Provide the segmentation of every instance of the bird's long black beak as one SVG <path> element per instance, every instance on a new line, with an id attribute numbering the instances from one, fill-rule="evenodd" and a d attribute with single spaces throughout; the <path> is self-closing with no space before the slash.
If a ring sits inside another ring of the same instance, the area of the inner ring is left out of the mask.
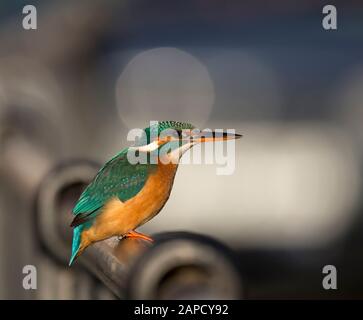
<path id="1" fill-rule="evenodd" d="M 193 140 L 197 142 L 210 142 L 223 141 L 230 140 L 239 139 L 243 136 L 242 135 L 234 133 L 225 132 L 211 131 L 203 131 L 197 136 L 193 136 Z"/>

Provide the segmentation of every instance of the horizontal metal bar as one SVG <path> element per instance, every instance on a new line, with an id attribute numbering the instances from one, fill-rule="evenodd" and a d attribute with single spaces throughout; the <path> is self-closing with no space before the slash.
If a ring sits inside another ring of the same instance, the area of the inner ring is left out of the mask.
<path id="1" fill-rule="evenodd" d="M 187 232 L 171 232 L 157 235 L 153 244 L 137 239 L 121 239 L 113 238 L 91 246 L 84 255 L 79 258 L 81 263 L 106 285 L 116 296 L 122 299 L 128 298 L 141 299 L 238 299 L 242 297 L 242 283 L 241 278 L 230 250 L 212 238 Z"/>
<path id="2" fill-rule="evenodd" d="M 104 283 L 117 297 L 122 299 L 126 298 L 127 284 L 128 274 L 133 261 L 137 258 L 138 254 L 142 252 L 145 248 L 146 245 L 135 239 L 123 239 L 122 243 L 115 237 L 95 244 L 89 247 L 81 257 L 75 263 L 79 262 Z"/>

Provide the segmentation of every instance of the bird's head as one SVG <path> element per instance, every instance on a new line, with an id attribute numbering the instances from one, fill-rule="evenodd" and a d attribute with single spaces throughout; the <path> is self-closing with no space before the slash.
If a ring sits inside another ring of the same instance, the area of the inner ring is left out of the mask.
<path id="1" fill-rule="evenodd" d="M 139 151 L 153 152 L 151 151 L 159 150 L 159 156 L 168 156 L 178 160 L 185 152 L 193 146 L 199 143 L 222 141 L 242 138 L 242 136 L 238 134 L 218 131 L 206 130 L 199 130 L 193 124 L 175 121 L 163 121 L 159 122 L 156 122 L 150 126 L 144 129 L 146 136 L 144 143 L 138 145 Z"/>

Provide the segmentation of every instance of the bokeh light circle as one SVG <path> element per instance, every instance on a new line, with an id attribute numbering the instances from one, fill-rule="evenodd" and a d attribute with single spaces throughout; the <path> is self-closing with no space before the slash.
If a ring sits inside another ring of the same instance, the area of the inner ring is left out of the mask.
<path id="1" fill-rule="evenodd" d="M 197 126 L 202 126 L 207 120 L 212 109 L 215 97 L 213 83 L 208 71 L 203 63 L 190 54 L 176 48 L 162 47 L 144 51 L 134 56 L 121 73 L 116 84 L 116 102 L 120 117 L 125 125 L 129 128 L 138 128 L 146 124 L 151 120 L 172 120 L 190 122 Z"/>

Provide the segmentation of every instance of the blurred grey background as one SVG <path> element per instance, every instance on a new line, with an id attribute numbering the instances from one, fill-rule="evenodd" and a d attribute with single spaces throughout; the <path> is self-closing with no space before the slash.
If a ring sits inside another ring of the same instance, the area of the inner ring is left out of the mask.
<path id="1" fill-rule="evenodd" d="M 41 246 L 34 223 L 34 203 L 39 186 L 53 167 L 74 159 L 83 159 L 102 163 L 129 143 L 126 139 L 129 129 L 146 127 L 150 120 L 174 120 L 190 122 L 201 128 L 233 128 L 245 137 L 236 144 L 236 168 L 233 175 L 216 175 L 217 165 L 181 165 L 169 202 L 158 216 L 141 229 L 148 233 L 173 230 L 189 230 L 213 236 L 234 249 L 247 279 L 249 298 L 363 298 L 363 288 L 361 247 L 363 243 L 362 163 L 363 147 L 363 7 L 360 1 L 336 1 L 339 29 L 329 32 L 322 28 L 322 8 L 326 3 L 311 0 L 262 2 L 250 1 L 90 1 L 31 1 L 37 8 L 38 30 L 22 29 L 22 8 L 29 2 L 3 0 L 0 7 L 0 299 L 70 299 L 113 298 L 112 294 L 94 278 L 81 270 L 72 270 L 58 262 Z M 334 264 L 338 270 L 338 291 L 324 291 L 321 285 L 323 265 Z M 28 263 L 38 267 L 38 291 L 27 291 L 22 288 L 22 267 Z"/>

